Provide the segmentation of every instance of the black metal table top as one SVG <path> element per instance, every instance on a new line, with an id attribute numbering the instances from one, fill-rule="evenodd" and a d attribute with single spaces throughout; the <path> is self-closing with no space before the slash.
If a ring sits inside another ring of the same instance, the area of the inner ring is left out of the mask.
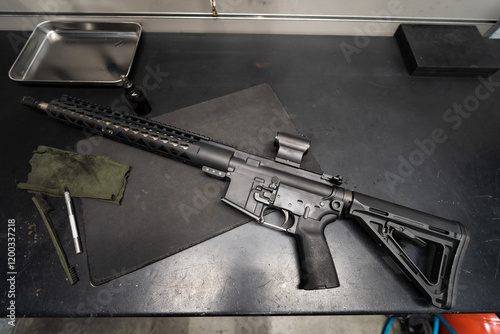
<path id="1" fill-rule="evenodd" d="M 146 91 L 153 108 L 152 117 L 263 83 L 271 86 L 300 131 L 313 140 L 311 150 L 326 173 L 344 175 L 345 187 L 419 210 L 462 222 L 470 230 L 470 243 L 459 274 L 458 291 L 452 312 L 498 312 L 500 308 L 500 139 L 500 74 L 488 79 L 409 77 L 395 40 L 390 37 L 371 37 L 360 47 L 353 36 L 220 35 L 202 34 L 155 34 L 145 32 L 134 62 L 132 76 Z M 120 87 L 41 85 L 22 84 L 10 80 L 7 74 L 25 38 L 22 32 L 2 32 L 0 110 L 2 164 L 1 169 L 1 277 L 8 274 L 7 228 L 9 219 L 15 219 L 16 257 L 15 298 L 8 298 L 9 282 L 2 278 L 3 297 L 0 302 L 2 313 L 8 313 L 9 300 L 15 300 L 17 316 L 240 314 L 335 314 L 445 312 L 427 304 L 422 296 L 402 274 L 394 271 L 391 262 L 361 228 L 352 221 L 340 220 L 326 228 L 325 234 L 338 271 L 341 288 L 307 292 L 298 289 L 298 266 L 294 240 L 290 236 L 250 223 L 121 278 L 98 287 L 89 285 L 85 259 L 69 252 L 70 262 L 77 264 L 81 282 L 73 286 L 66 282 L 56 253 L 39 253 L 36 222 L 40 219 L 29 195 L 15 187 L 15 180 L 24 180 L 30 169 L 28 162 L 34 149 L 41 144 L 71 150 L 84 134 L 31 111 L 18 102 L 24 94 L 50 100 L 64 93 L 116 108 L 126 108 Z M 69 227 L 62 238 L 71 242 Z"/>

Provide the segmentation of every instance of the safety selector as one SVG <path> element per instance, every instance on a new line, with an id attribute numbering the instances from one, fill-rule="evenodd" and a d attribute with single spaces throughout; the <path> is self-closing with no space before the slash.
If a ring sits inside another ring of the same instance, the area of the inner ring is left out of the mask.
<path id="1" fill-rule="evenodd" d="M 289 165 L 295 167 L 300 167 L 301 162 L 303 157 L 307 152 L 310 146 L 310 139 L 306 138 L 306 137 L 294 135 L 286 133 L 278 132 L 275 138 L 274 146 L 278 147 L 278 152 L 275 161 Z"/>

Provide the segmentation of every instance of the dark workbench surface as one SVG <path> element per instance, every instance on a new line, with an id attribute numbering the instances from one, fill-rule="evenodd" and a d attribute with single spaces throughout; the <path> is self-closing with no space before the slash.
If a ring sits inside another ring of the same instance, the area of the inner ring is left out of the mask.
<path id="1" fill-rule="evenodd" d="M 493 76 L 489 82 L 475 78 L 432 78 L 409 77 L 395 40 L 389 37 L 367 38 L 360 50 L 354 37 L 245 35 L 163 34 L 144 33 L 134 64 L 132 78 L 146 90 L 154 111 L 152 117 L 263 83 L 271 86 L 300 131 L 312 139 L 312 152 L 325 172 L 344 175 L 345 187 L 463 223 L 470 231 L 470 243 L 460 272 L 454 312 L 500 312 L 500 112 L 500 74 Z M 100 287 L 90 287 L 85 257 L 67 251 L 71 263 L 76 263 L 81 281 L 73 287 L 67 282 L 55 252 L 39 245 L 50 242 L 29 194 L 15 188 L 15 179 L 24 180 L 30 169 L 28 162 L 38 144 L 73 150 L 77 141 L 85 137 L 80 131 L 57 123 L 21 105 L 18 100 L 25 94 L 49 100 L 65 93 L 121 109 L 126 105 L 120 98 L 122 88 L 25 85 L 9 80 L 8 73 L 26 33 L 2 32 L 0 60 L 1 134 L 1 237 L 0 278 L 7 273 L 7 220 L 16 219 L 16 314 L 30 316 L 202 314 L 327 314 L 444 312 L 427 305 L 421 295 L 403 275 L 395 273 L 384 254 L 356 223 L 342 220 L 328 226 L 325 233 L 339 274 L 341 288 L 319 291 L 297 290 L 298 268 L 294 239 L 290 236 L 250 223 Z M 431 138 L 434 129 L 442 129 L 447 140 L 436 144 L 423 161 L 416 161 L 417 142 Z M 0 313 L 5 314 L 8 301 L 6 279 L 1 279 Z M 65 226 L 62 237 L 68 250 L 72 249 L 69 226 Z M 401 160 L 417 162 L 411 169 L 400 169 Z M 449 110 L 461 104 L 471 111 L 460 114 Z M 341 49 L 354 51 L 347 58 Z M 65 208 L 61 206 L 58 210 L 63 220 Z"/>

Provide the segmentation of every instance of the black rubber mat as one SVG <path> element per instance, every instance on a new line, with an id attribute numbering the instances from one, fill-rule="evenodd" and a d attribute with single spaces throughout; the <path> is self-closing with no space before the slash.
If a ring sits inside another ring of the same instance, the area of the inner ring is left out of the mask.
<path id="1" fill-rule="evenodd" d="M 79 147 L 94 147 L 92 154 L 105 155 L 132 167 L 124 198 L 119 206 L 86 199 L 82 201 L 87 255 L 91 282 L 96 286 L 140 268 L 248 222 L 248 218 L 220 201 L 227 186 L 227 182 L 209 177 L 197 168 L 103 138 L 89 138 L 94 143 L 80 143 Z M 273 145 L 276 132 L 298 133 L 294 125 L 271 88 L 264 84 L 161 116 L 156 120 L 201 134 L 251 153 L 274 158 L 276 151 Z M 305 155 L 302 167 L 320 172 L 319 166 L 311 155 Z"/>

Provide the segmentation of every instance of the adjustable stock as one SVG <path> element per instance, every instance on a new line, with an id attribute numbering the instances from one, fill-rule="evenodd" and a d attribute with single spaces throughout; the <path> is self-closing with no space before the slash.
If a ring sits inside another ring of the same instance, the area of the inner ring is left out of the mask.
<path id="1" fill-rule="evenodd" d="M 453 300 L 457 274 L 468 242 L 469 236 L 466 228 L 462 224 L 408 208 L 358 193 L 353 193 L 353 199 L 352 204 L 346 212 L 346 216 L 356 219 L 394 261 L 410 280 L 414 282 L 426 295 L 434 306 L 441 308 L 450 308 Z"/>

